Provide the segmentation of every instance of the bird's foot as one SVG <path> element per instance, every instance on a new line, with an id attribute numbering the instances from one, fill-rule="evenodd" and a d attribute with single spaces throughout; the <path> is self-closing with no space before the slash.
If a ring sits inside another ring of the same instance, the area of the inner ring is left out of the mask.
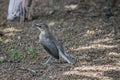
<path id="1" fill-rule="evenodd" d="M 45 62 L 40 62 L 37 64 L 45 66 L 50 66 L 50 64 Z"/>
<path id="2" fill-rule="evenodd" d="M 63 61 L 56 59 L 54 59 L 49 62 L 56 63 L 61 63 Z"/>

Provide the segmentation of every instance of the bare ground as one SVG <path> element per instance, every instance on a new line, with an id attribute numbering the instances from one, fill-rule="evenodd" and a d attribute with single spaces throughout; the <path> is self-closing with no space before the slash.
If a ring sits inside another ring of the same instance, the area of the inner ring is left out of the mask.
<path id="1" fill-rule="evenodd" d="M 18 51 L 22 53 L 22 60 L 18 61 L 12 61 L 11 57 L 6 62 L 2 62 L 0 65 L 0 80 L 120 80 L 120 6 L 120 2 L 119 1 L 113 5 L 109 2 L 113 0 L 107 1 L 105 4 L 104 0 L 35 0 L 33 16 L 34 16 L 34 20 L 33 21 L 29 21 L 22 24 L 18 22 L 11 22 L 6 20 L 7 13 L 8 1 L 2 0 L 0 2 L 0 11 L 1 9 L 0 16 L 0 33 L 1 31 L 0 40 L 0 52 L 1 56 L 5 56 L 6 53 L 11 53 L 11 51 Z M 69 64 L 65 62 L 61 63 L 51 63 L 51 66 L 45 66 L 37 64 L 38 62 L 46 60 L 46 56 L 45 52 L 40 45 L 38 41 L 38 36 L 40 32 L 33 26 L 32 26 L 35 22 L 39 22 L 37 21 L 41 21 L 46 23 L 50 25 L 53 32 L 55 32 L 59 38 L 61 42 L 62 42 L 66 52 L 73 58 L 76 60 L 76 64 L 74 65 Z M 109 11 L 110 11 L 115 15 L 109 18 L 108 18 L 104 15 Z M 32 47 L 34 50 L 34 55 L 29 55 L 29 47 Z M 35 71 L 36 73 L 33 72 Z"/>

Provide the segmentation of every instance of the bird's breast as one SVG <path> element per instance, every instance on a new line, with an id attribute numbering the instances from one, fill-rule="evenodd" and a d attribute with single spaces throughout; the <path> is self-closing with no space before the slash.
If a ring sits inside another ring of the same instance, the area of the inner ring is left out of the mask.
<path id="1" fill-rule="evenodd" d="M 43 33 L 39 35 L 39 40 L 40 44 L 42 42 L 48 42 L 49 40 L 49 38 L 47 38 L 46 34 Z"/>

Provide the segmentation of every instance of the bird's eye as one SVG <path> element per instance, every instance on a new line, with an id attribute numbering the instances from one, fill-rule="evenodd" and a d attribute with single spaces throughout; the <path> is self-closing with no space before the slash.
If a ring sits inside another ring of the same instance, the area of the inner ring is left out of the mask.
<path id="1" fill-rule="evenodd" d="M 41 27 L 41 26 L 42 25 L 38 26 Z"/>

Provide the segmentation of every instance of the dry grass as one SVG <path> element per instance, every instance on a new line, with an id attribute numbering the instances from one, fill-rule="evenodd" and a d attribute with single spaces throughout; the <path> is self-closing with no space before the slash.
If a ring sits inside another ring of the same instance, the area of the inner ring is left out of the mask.
<path id="1" fill-rule="evenodd" d="M 0 64 L 0 79 L 3 80 L 119 80 L 120 78 L 120 38 L 120 28 L 119 30 L 120 25 L 119 20 L 120 22 L 119 10 L 120 6 L 119 5 L 119 0 L 116 4 L 116 7 L 112 7 L 111 11 L 113 11 L 114 16 L 108 18 L 104 15 L 107 11 L 111 4 L 112 3 L 104 3 L 104 0 L 95 0 L 97 1 L 89 0 L 51 0 L 52 1 L 44 0 L 36 0 L 37 3 L 35 4 L 34 11 L 33 16 L 34 14 L 35 19 L 32 21 L 21 24 L 18 22 L 14 22 L 6 21 L 7 11 L 7 7 L 8 1 L 1 0 L 0 3 L 0 8 L 3 12 L 0 12 L 1 17 L 0 20 L 1 21 L 0 26 L 0 31 L 2 31 L 4 35 L 0 37 L 0 53 L 3 57 L 6 53 L 10 53 L 12 51 L 19 51 L 21 52 L 23 56 L 21 61 L 19 62 L 4 62 Z M 67 63 L 63 63 L 59 64 L 55 63 L 51 63 L 51 66 L 44 66 L 36 64 L 40 61 L 44 61 L 46 60 L 46 56 L 45 52 L 41 47 L 39 44 L 38 39 L 39 31 L 33 26 L 34 22 L 39 22 L 37 21 L 41 21 L 46 23 L 50 25 L 52 30 L 57 34 L 63 44 L 64 47 L 66 51 L 70 56 L 76 60 L 76 64 L 75 65 L 71 65 Z M 29 55 L 29 48 L 31 47 L 35 50 L 34 55 Z M 34 70 L 38 73 L 34 75 L 27 70 L 29 68 L 33 70 Z"/>

